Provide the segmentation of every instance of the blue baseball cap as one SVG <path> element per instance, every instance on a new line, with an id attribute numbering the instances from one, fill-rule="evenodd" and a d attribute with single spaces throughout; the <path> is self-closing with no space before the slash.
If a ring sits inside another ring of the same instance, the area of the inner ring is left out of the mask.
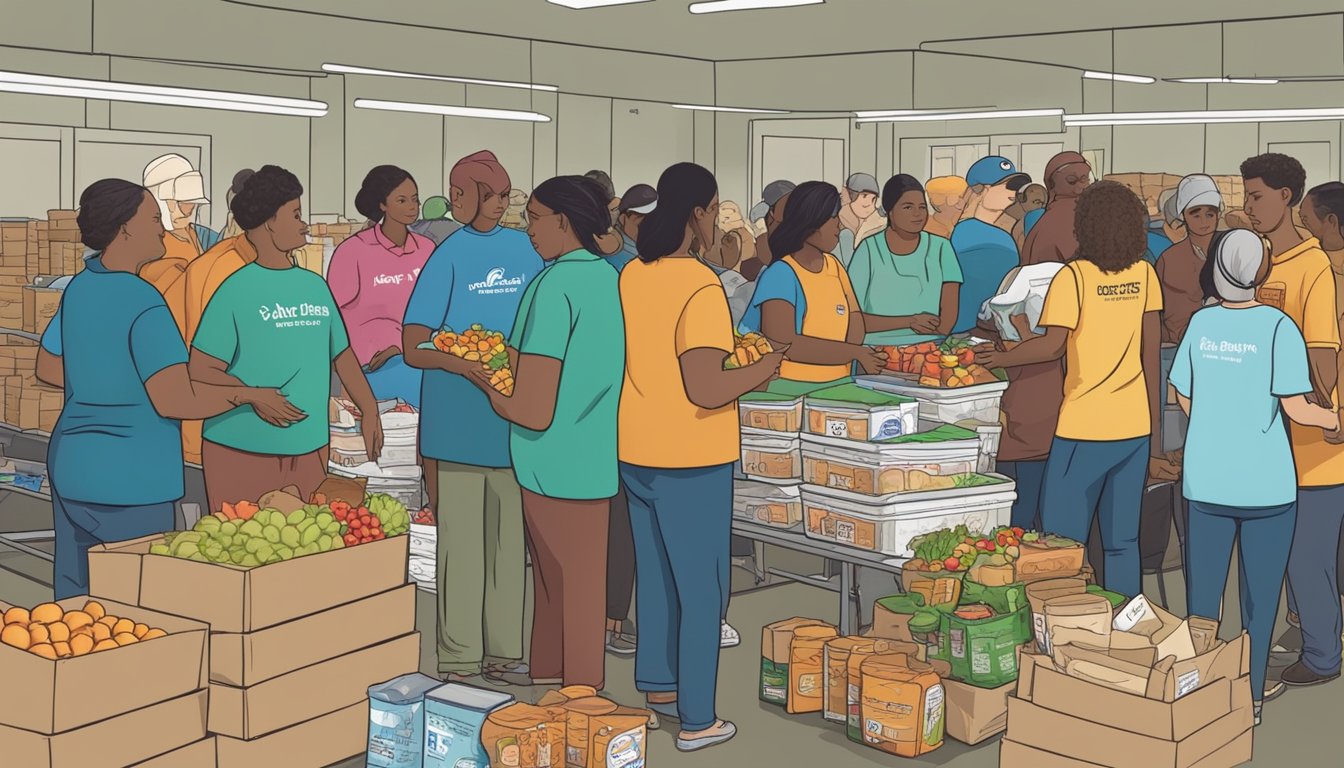
<path id="1" fill-rule="evenodd" d="M 989 156 L 976 161 L 964 177 L 969 186 L 994 186 L 1007 182 L 1009 189 L 1017 191 L 1031 182 L 1030 176 L 1017 170 L 1016 166 L 1009 159 L 999 156 Z"/>

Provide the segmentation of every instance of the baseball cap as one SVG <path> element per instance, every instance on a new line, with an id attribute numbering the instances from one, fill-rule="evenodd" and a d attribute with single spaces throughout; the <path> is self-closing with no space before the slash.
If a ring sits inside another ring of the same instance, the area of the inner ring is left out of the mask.
<path id="1" fill-rule="evenodd" d="M 636 184 L 625 192 L 620 198 L 621 202 L 619 208 L 620 213 L 632 212 L 638 214 L 648 214 L 656 208 L 658 199 L 657 191 L 652 186 L 645 184 Z"/>
<path id="2" fill-rule="evenodd" d="M 1184 177 L 1179 183 L 1176 194 L 1175 212 L 1183 218 L 1184 213 L 1192 207 L 1205 206 L 1212 206 L 1221 210 L 1223 203 L 1221 194 L 1214 179 L 1209 176 L 1201 174 L 1194 174 Z"/>
<path id="3" fill-rule="evenodd" d="M 177 154 L 167 154 L 152 161 L 144 168 L 143 185 L 151 190 L 157 199 L 196 203 L 209 203 L 204 191 L 204 184 L 202 175 L 194 169 L 187 159 Z"/>
<path id="4" fill-rule="evenodd" d="M 989 156 L 976 161 L 968 171 L 965 178 L 969 186 L 994 186 L 1007 182 L 1008 188 L 1016 191 L 1032 181 L 1030 176 L 1017 170 L 1016 165 L 1006 158 L 999 156 Z"/>
<path id="5" fill-rule="evenodd" d="M 752 222 L 764 219 L 769 211 L 777 202 L 796 188 L 795 183 L 785 180 L 777 180 L 766 185 L 762 193 L 762 201 L 751 208 L 750 217 Z"/>
<path id="6" fill-rule="evenodd" d="M 855 173 L 850 176 L 846 182 L 845 186 L 850 192 L 857 193 L 869 193 L 880 196 L 881 194 L 881 189 L 875 177 L 866 173 Z"/>
<path id="7" fill-rule="evenodd" d="M 1224 301 L 1243 302 L 1254 298 L 1258 273 L 1263 264 L 1264 246 L 1259 236 L 1248 230 L 1239 229 L 1230 231 L 1217 244 L 1213 277 L 1215 288 Z"/>

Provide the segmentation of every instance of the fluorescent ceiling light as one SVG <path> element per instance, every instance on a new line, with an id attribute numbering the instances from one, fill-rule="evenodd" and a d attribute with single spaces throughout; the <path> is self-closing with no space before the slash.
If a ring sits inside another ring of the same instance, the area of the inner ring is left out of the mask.
<path id="1" fill-rule="evenodd" d="M 1068 115 L 1064 116 L 1064 124 L 1070 126 L 1137 125 L 1245 123 L 1268 122 L 1291 122 L 1337 120 L 1344 119 L 1344 108 L 1312 108 L 1306 109 L 1237 110 L 1215 111 L 1126 113 L 1103 113 Z"/>
<path id="2" fill-rule="evenodd" d="M 331 73 L 365 75 L 430 80 L 488 86 L 554 92 L 559 90 L 557 86 L 505 81 L 498 81 L 403 72 L 326 63 L 322 67 L 323 71 Z"/>
<path id="3" fill-rule="evenodd" d="M 385 101 L 365 99 L 355 99 L 354 106 L 358 108 L 389 111 L 444 115 L 460 117 L 530 122 L 550 122 L 551 118 L 536 112 L 429 104 L 409 102 Z"/>
<path id="4" fill-rule="evenodd" d="M 726 107 L 703 105 L 695 105 L 673 104 L 674 108 L 686 110 L 714 112 L 758 114 L 788 114 L 788 112 L 783 110 L 744 108 Z"/>
<path id="5" fill-rule="evenodd" d="M 1063 117 L 1064 110 L 1056 109 L 1008 110 L 969 112 L 938 112 L 922 114 L 890 115 L 892 116 L 858 118 L 855 123 L 902 122 L 931 122 L 986 119 Z"/>
<path id="6" fill-rule="evenodd" d="M 823 4 L 826 0 L 714 0 L 707 2 L 695 2 L 690 4 L 689 9 L 692 14 L 701 14 L 734 11 L 768 9 L 794 7 L 819 4 Z"/>
<path id="7" fill-rule="evenodd" d="M 911 109 L 886 110 L 866 111 L 854 111 L 854 116 L 858 118 L 868 118 L 891 117 L 913 115 L 932 115 L 992 111 L 993 107 L 975 107 L 972 108 Z"/>
<path id="8" fill-rule="evenodd" d="M 1083 77 L 1087 79 L 1103 80 L 1142 84 L 1150 84 L 1156 82 L 1155 78 L 1145 76 L 1093 71 L 1085 71 Z"/>
<path id="9" fill-rule="evenodd" d="M 552 4 L 572 9 L 588 9 L 650 2 L 652 0 L 547 0 Z"/>
<path id="10" fill-rule="evenodd" d="M 1279 79 L 1263 78 L 1240 78 L 1218 77 L 1197 77 L 1195 78 L 1177 78 L 1169 80 L 1169 82 L 1187 83 L 1194 84 L 1237 84 L 1270 85 L 1279 83 Z"/>
<path id="11" fill-rule="evenodd" d="M 0 71 L 0 91 L 6 92 L 69 97 L 270 114 L 312 117 L 321 117 L 327 114 L 328 104 L 319 101 L 220 91 L 156 86 L 128 83 L 36 75 Z"/>

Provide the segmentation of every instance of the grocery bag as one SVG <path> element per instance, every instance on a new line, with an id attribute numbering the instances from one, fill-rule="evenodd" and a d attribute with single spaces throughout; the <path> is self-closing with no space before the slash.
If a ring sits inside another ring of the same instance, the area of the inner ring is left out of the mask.
<path id="1" fill-rule="evenodd" d="M 366 764 L 369 768 L 420 768 L 423 764 L 424 727 L 424 695 L 443 684 L 439 681 L 419 673 L 412 673 L 369 688 L 369 725 Z"/>

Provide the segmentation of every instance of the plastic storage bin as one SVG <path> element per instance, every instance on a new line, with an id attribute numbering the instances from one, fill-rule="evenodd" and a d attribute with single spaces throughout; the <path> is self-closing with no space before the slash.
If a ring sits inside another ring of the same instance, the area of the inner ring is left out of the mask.
<path id="1" fill-rule="evenodd" d="M 804 400 L 805 431 L 816 435 L 859 441 L 870 441 L 894 438 L 918 432 L 918 404 L 912 398 L 877 391 L 852 384 L 845 384 L 810 393 Z"/>
<path id="2" fill-rule="evenodd" d="M 804 514 L 805 533 L 808 537 L 898 557 L 914 557 L 908 545 L 911 539 L 919 535 L 962 524 L 973 530 L 989 530 L 1009 523 L 1012 504 L 1016 498 L 1015 483 L 1000 475 L 987 475 L 998 482 L 987 485 L 940 491 L 906 493 L 877 498 L 811 485 L 804 485 L 801 492 Z"/>
<path id="3" fill-rule="evenodd" d="M 768 392 L 752 392 L 739 399 L 739 414 L 740 424 L 743 428 L 788 433 L 798 433 L 801 429 L 803 413 L 803 398 Z"/>
<path id="4" fill-rule="evenodd" d="M 997 460 L 1003 429 L 1002 425 L 997 423 L 989 424 L 975 424 L 974 429 L 977 433 L 981 441 L 981 445 L 978 472 L 982 474 L 996 473 L 997 465 Z M 971 428 L 969 424 L 965 424 L 966 428 Z"/>
<path id="5" fill-rule="evenodd" d="M 932 425 L 927 431 L 879 442 L 859 442 L 806 434 L 802 438 L 803 478 L 806 483 L 872 496 L 879 496 L 927 488 L 931 477 L 969 474 L 979 471 L 981 440 L 976 432 L 952 425 Z"/>
<path id="6" fill-rule="evenodd" d="M 856 385 L 875 391 L 913 398 L 918 401 L 919 417 L 923 419 L 947 423 L 959 423 L 967 421 L 999 423 L 1002 394 L 1009 387 L 1006 381 L 955 388 L 941 388 L 923 387 L 908 379 L 890 375 L 856 376 Z"/>
<path id="7" fill-rule="evenodd" d="M 750 481 L 737 481 L 734 486 L 733 515 L 735 519 L 786 529 L 800 527 L 802 520 L 802 506 L 799 485 L 781 485 Z"/>
<path id="8" fill-rule="evenodd" d="M 771 481 L 776 483 L 787 482 L 798 483 L 801 479 L 802 462 L 799 436 L 744 428 L 741 432 L 742 469 L 745 476 L 752 479 Z"/>

